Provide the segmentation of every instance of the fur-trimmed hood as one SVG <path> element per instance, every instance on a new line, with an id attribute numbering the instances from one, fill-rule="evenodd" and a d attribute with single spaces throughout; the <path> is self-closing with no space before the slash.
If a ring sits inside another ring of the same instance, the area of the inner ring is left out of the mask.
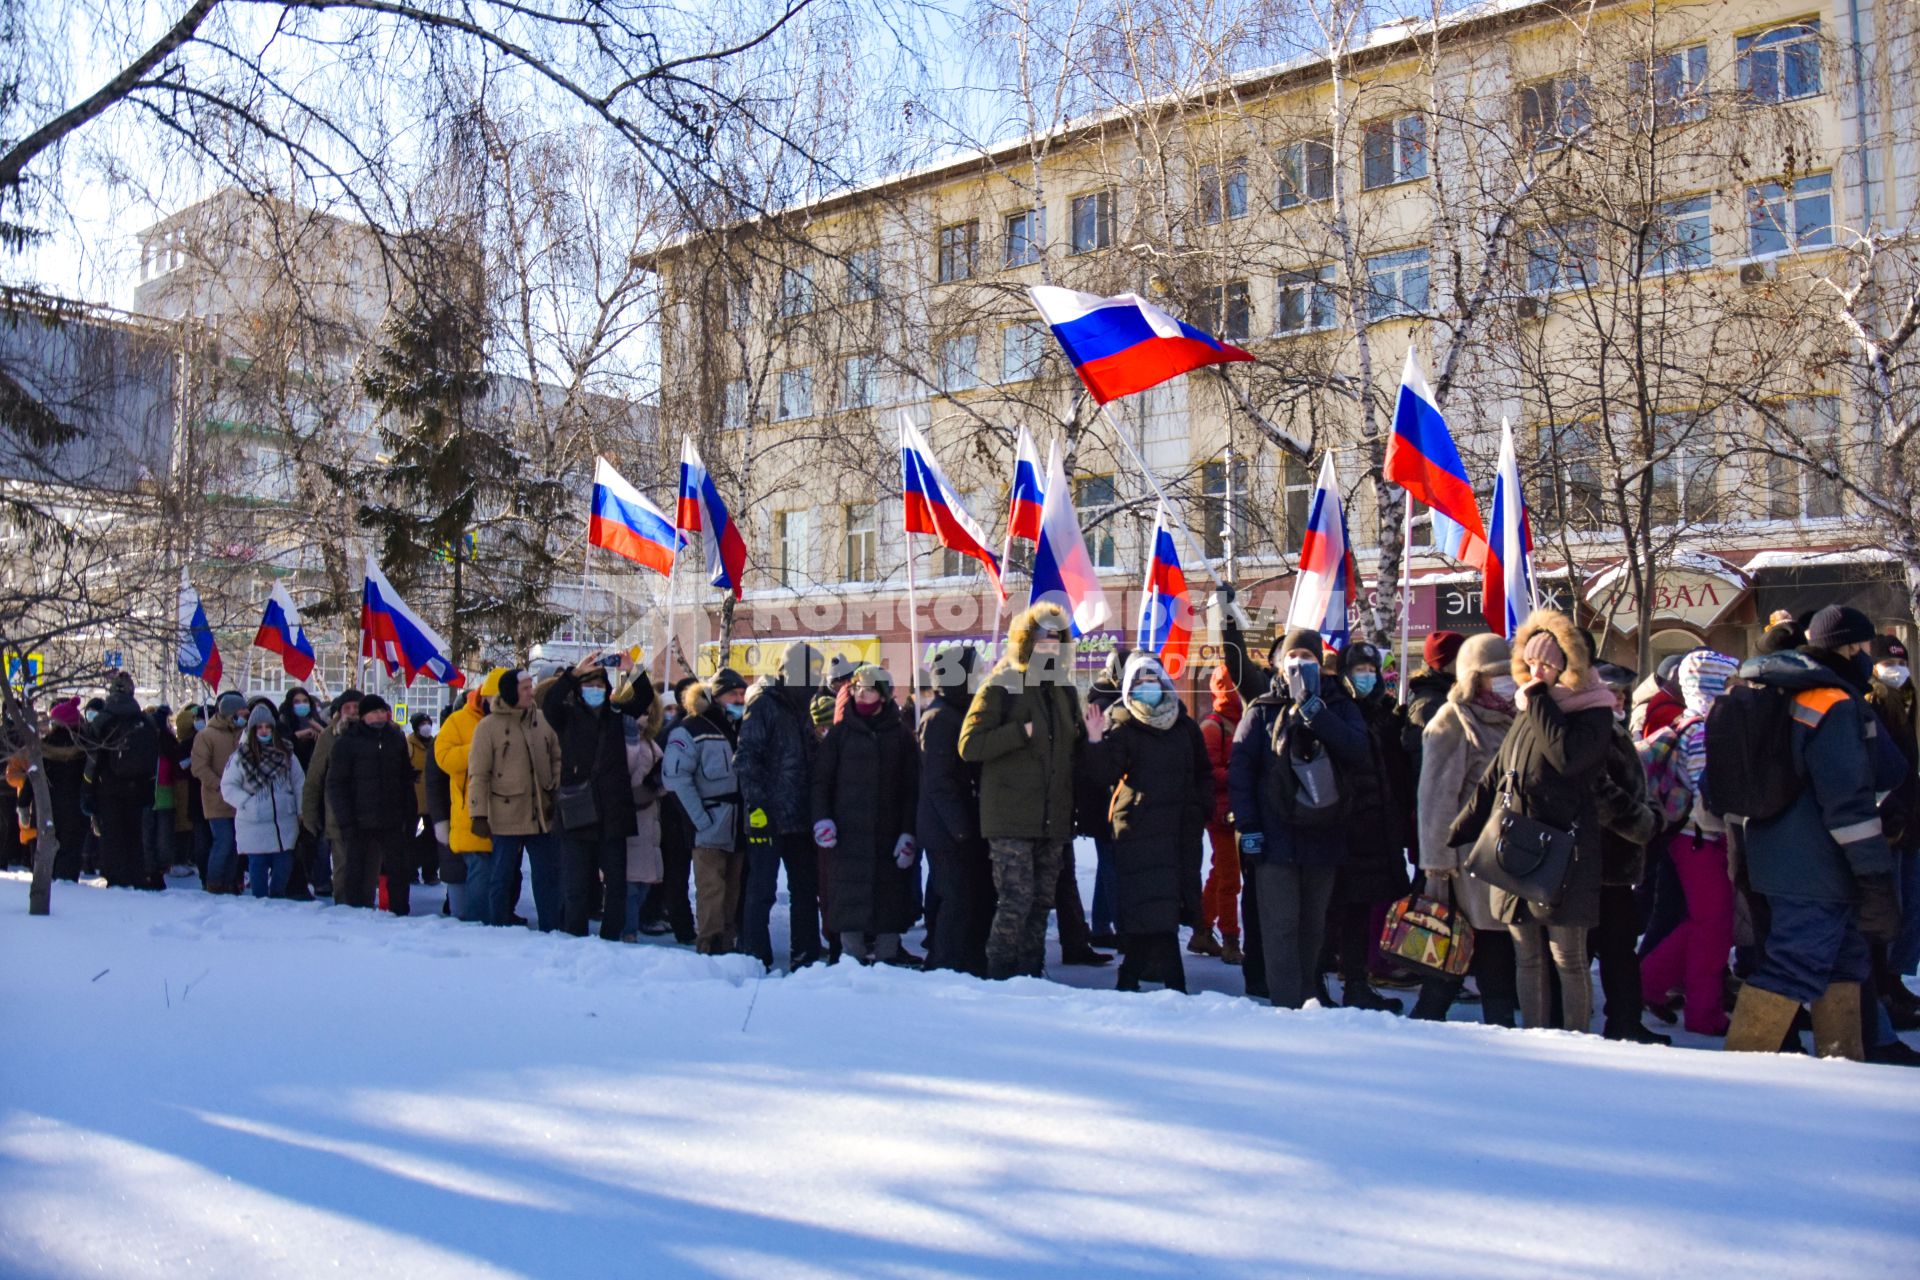
<path id="1" fill-rule="evenodd" d="M 1050 602 L 1031 606 L 1015 617 L 1009 627 L 1006 651 L 998 665 L 1003 669 L 1025 671 L 1031 659 L 1040 631 L 1044 628 L 1071 635 L 1071 618 L 1063 608 Z"/>
<path id="2" fill-rule="evenodd" d="M 699 716 L 704 714 L 712 704 L 712 695 L 710 686 L 705 682 L 696 680 L 683 687 L 678 696 L 679 705 L 687 717 Z"/>
<path id="3" fill-rule="evenodd" d="M 1591 662 L 1585 641 L 1565 614 L 1549 609 L 1539 609 L 1530 614 L 1517 633 L 1512 643 L 1509 663 L 1512 676 L 1524 686 L 1531 678 L 1523 655 L 1529 641 L 1535 634 L 1544 631 L 1551 635 L 1566 657 L 1566 666 L 1557 682 L 1568 689 L 1579 690 L 1590 684 Z"/>

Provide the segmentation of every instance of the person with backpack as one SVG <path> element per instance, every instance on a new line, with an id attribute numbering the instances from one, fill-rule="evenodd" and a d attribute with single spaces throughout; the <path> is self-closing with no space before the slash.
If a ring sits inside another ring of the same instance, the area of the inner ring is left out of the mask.
<path id="1" fill-rule="evenodd" d="M 1226 666 L 1220 663 L 1208 677 L 1212 706 L 1199 722 L 1209 760 L 1213 802 L 1206 829 L 1210 854 L 1208 873 L 1203 890 L 1200 920 L 1187 949 L 1202 954 L 1216 954 L 1211 944 L 1215 927 L 1220 933 L 1216 952 L 1225 964 L 1242 966 L 1240 902 L 1242 886 L 1242 871 L 1230 810 L 1227 777 L 1233 742 L 1244 707 Z"/>
<path id="2" fill-rule="evenodd" d="M 1613 730 L 1614 697 L 1593 671 L 1589 644 L 1564 614 L 1543 608 L 1532 613 L 1516 634 L 1510 671 L 1520 686 L 1515 695 L 1516 718 L 1495 761 L 1449 834 L 1452 841 L 1472 840 L 1477 845 L 1467 865 L 1478 873 L 1492 869 L 1478 864 L 1478 853 L 1504 840 L 1509 813 L 1571 845 L 1571 856 L 1558 883 L 1533 885 L 1534 898 L 1496 882 L 1491 895 L 1493 911 L 1513 935 L 1522 1018 L 1528 1028 L 1551 1026 L 1552 988 L 1549 962 L 1560 979 L 1564 1029 L 1587 1033 L 1593 1016 L 1588 931 L 1598 925 L 1604 838 L 1598 800 Z"/>
<path id="3" fill-rule="evenodd" d="M 1677 673 L 1684 704 L 1683 716 L 1648 740 L 1654 746 L 1670 734 L 1672 775 L 1691 799 L 1679 828 L 1667 846 L 1685 895 L 1686 918 L 1641 960 L 1641 989 L 1663 1003 L 1676 988 L 1684 992 L 1684 1026 L 1696 1035 L 1724 1037 L 1729 1022 L 1723 1006 L 1726 970 L 1734 932 L 1734 893 L 1729 871 L 1725 824 L 1706 805 L 1700 793 L 1707 766 L 1707 717 L 1737 671 L 1740 663 L 1729 655 L 1699 648 L 1684 656 Z"/>
<path id="4" fill-rule="evenodd" d="M 292 745 L 286 741 L 274 708 L 257 704 L 249 713 L 244 738 L 228 760 L 222 779 L 222 796 L 235 811 L 235 844 L 239 855 L 247 860 L 248 880 L 254 897 L 286 898 L 300 829 L 299 818 L 305 776 Z"/>
<path id="5" fill-rule="evenodd" d="M 1323 687 L 1321 637 L 1316 631 L 1294 627 L 1269 651 L 1272 685 L 1249 706 L 1236 731 L 1228 779 L 1232 811 L 1240 836 L 1240 855 L 1257 887 L 1268 998 L 1275 1008 L 1300 1008 L 1313 995 L 1319 956 L 1339 865 L 1347 851 L 1346 821 L 1351 801 L 1353 774 L 1372 769 L 1373 757 L 1367 725 L 1350 698 Z"/>
<path id="6" fill-rule="evenodd" d="M 1705 800 L 1712 813 L 1735 818 L 1735 838 L 1744 837 L 1745 865 L 1752 889 L 1764 898 L 1767 920 L 1761 957 L 1740 990 L 1725 1044 L 1729 1051 L 1777 1052 L 1802 1006 L 1809 1006 L 1817 1055 L 1864 1059 L 1860 987 L 1870 974 L 1868 940 L 1888 941 L 1899 931 L 1899 910 L 1892 853 L 1883 831 L 1875 791 L 1874 742 L 1879 728 L 1864 700 L 1871 673 L 1863 658 L 1874 633 L 1866 617 L 1850 607 L 1828 606 L 1810 620 L 1804 649 L 1750 660 L 1739 671 L 1754 687 L 1728 693 L 1715 707 L 1706 728 Z"/>
<path id="7" fill-rule="evenodd" d="M 1368 767 L 1347 770 L 1341 781 L 1351 783 L 1351 803 L 1346 826 L 1348 849 L 1336 877 L 1331 921 L 1343 1007 L 1399 1014 L 1403 1004 L 1374 990 L 1369 969 L 1385 907 L 1406 893 L 1409 883 L 1406 850 L 1413 837 L 1411 822 L 1415 795 L 1411 767 L 1403 746 L 1404 719 L 1386 685 L 1380 649 L 1363 641 L 1353 641 L 1339 656 L 1341 678 L 1327 686 L 1329 697 L 1349 696 L 1368 730 Z"/>

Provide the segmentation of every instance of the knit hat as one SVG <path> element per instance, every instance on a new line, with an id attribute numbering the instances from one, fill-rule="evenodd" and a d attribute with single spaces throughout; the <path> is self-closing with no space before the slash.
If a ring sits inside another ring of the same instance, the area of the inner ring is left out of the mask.
<path id="1" fill-rule="evenodd" d="M 1564 670 L 1567 666 L 1568 656 L 1558 641 L 1549 630 L 1541 629 L 1529 637 L 1522 653 L 1522 660 L 1529 665 L 1541 662 L 1547 662 Z"/>
<path id="2" fill-rule="evenodd" d="M 423 710 L 414 713 L 410 719 L 410 724 L 416 729 L 424 725 L 434 725 L 434 716 L 429 712 Z"/>
<path id="3" fill-rule="evenodd" d="M 277 718 L 272 708 L 262 702 L 253 707 L 247 718 L 247 724 L 249 728 L 256 728 L 263 725 L 271 726 L 276 723 Z"/>
<path id="4" fill-rule="evenodd" d="M 1808 644 L 1821 649 L 1834 650 L 1849 644 L 1870 642 L 1875 634 L 1872 623 L 1861 611 L 1845 605 L 1829 605 L 1815 614 L 1807 629 Z"/>
<path id="5" fill-rule="evenodd" d="M 1339 663 L 1342 674 L 1349 674 L 1356 666 L 1371 665 L 1377 670 L 1381 668 L 1382 662 L 1380 650 L 1372 644 L 1364 642 L 1353 642 L 1341 653 Z"/>
<path id="6" fill-rule="evenodd" d="M 852 686 L 857 689 L 876 689 L 888 698 L 892 695 L 894 685 L 893 678 L 884 668 L 873 664 L 861 664 L 852 674 Z"/>
<path id="7" fill-rule="evenodd" d="M 1908 652 L 1905 644 L 1892 635 L 1882 634 L 1875 636 L 1870 645 L 1870 654 L 1876 664 L 1888 662 L 1904 664 L 1908 662 Z"/>
<path id="8" fill-rule="evenodd" d="M 72 697 L 53 704 L 49 710 L 50 719 L 56 724 L 70 729 L 77 729 L 82 722 L 79 698 Z"/>
<path id="9" fill-rule="evenodd" d="M 235 716 L 244 712 L 246 707 L 246 701 L 243 695 L 237 691 L 230 690 L 220 694 L 216 703 L 216 713 L 223 716 Z"/>
<path id="10" fill-rule="evenodd" d="M 1703 715 L 1726 690 L 1729 681 L 1739 669 L 1739 661 L 1729 655 L 1703 648 L 1688 653 L 1682 658 L 1678 672 L 1678 680 L 1686 710 L 1692 715 Z"/>
<path id="11" fill-rule="evenodd" d="M 828 661 L 827 678 L 829 683 L 852 678 L 861 665 L 848 658 L 837 653 Z"/>
<path id="12" fill-rule="evenodd" d="M 376 694 L 365 696 L 360 702 L 359 709 L 362 720 L 375 713 L 384 711 L 391 713 L 391 705 L 384 699 Z"/>
<path id="13" fill-rule="evenodd" d="M 1423 658 L 1427 666 L 1436 671 L 1443 670 L 1454 663 L 1461 648 L 1465 642 L 1465 637 L 1459 633 L 1445 630 L 1435 632 L 1427 637 L 1423 645 Z"/>
<path id="14" fill-rule="evenodd" d="M 748 686 L 747 681 L 739 672 L 730 667 L 723 667 L 715 675 L 710 683 L 711 696 L 716 699 L 725 694 L 737 690 L 745 690 Z"/>
<path id="15" fill-rule="evenodd" d="M 1324 657 L 1324 647 L 1320 633 L 1314 629 L 1296 627 L 1286 631 L 1269 656 L 1276 659 L 1295 649 L 1307 650 L 1317 657 Z"/>
<path id="16" fill-rule="evenodd" d="M 809 712 L 812 723 L 816 726 L 830 725 L 833 721 L 835 701 L 831 695 L 823 694 L 812 699 L 809 705 Z"/>
<path id="17" fill-rule="evenodd" d="M 478 691 L 480 696 L 486 698 L 493 698 L 498 696 L 502 677 L 507 674 L 507 668 L 494 668 L 483 678 Z"/>
<path id="18" fill-rule="evenodd" d="M 363 701 L 365 696 L 359 689 L 349 688 L 344 690 L 333 699 L 329 706 L 330 713 L 337 715 L 343 706 L 349 703 L 357 704 Z"/>

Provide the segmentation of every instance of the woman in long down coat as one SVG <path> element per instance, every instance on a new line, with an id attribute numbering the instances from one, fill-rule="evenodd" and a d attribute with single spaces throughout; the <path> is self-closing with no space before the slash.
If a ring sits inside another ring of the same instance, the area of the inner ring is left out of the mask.
<path id="1" fill-rule="evenodd" d="M 1213 773 L 1202 731 L 1180 702 L 1166 672 L 1153 656 L 1137 652 L 1127 661 L 1119 698 L 1107 711 L 1104 729 L 1089 749 L 1088 769 L 1102 786 L 1112 788 L 1110 815 L 1114 836 L 1116 917 L 1124 954 L 1116 985 L 1121 990 L 1138 990 L 1147 982 L 1184 992 L 1186 987 L 1177 933 L 1183 916 L 1197 919 L 1199 843 L 1213 808 Z"/>
<path id="2" fill-rule="evenodd" d="M 918 855 L 913 833 L 918 795 L 918 757 L 913 734 L 893 699 L 893 679 L 884 669 L 870 664 L 859 667 L 837 701 L 834 723 L 822 741 L 813 765 L 812 792 L 816 844 L 832 850 L 827 929 L 841 936 L 844 954 L 866 960 L 865 935 L 874 935 L 874 958 L 892 964 L 901 958 L 900 936 L 916 918 L 911 881 L 918 875 Z"/>

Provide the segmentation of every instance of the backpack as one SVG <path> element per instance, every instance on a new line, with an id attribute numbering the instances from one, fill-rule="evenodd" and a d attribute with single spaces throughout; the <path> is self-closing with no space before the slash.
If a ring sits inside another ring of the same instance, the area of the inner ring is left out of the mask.
<path id="1" fill-rule="evenodd" d="M 1321 828 L 1337 825 L 1347 816 L 1350 795 L 1337 776 L 1334 765 L 1323 744 L 1309 732 L 1289 704 L 1275 721 L 1270 740 L 1271 758 L 1264 774 L 1264 798 L 1291 828 Z"/>
<path id="2" fill-rule="evenodd" d="M 1793 692 L 1761 683 L 1731 688 L 1716 701 L 1707 716 L 1706 735 L 1707 765 L 1702 781 L 1702 799 L 1709 812 L 1719 817 L 1734 815 L 1751 820 L 1769 820 L 1785 812 L 1797 799 L 1804 785 L 1792 750 Z"/>
<path id="3" fill-rule="evenodd" d="M 1671 830 L 1683 823 L 1692 808 L 1694 797 L 1693 789 L 1682 765 L 1680 734 L 1687 722 L 1677 722 L 1634 744 L 1646 777 L 1648 789 L 1647 801 L 1660 821 L 1662 831 Z"/>

